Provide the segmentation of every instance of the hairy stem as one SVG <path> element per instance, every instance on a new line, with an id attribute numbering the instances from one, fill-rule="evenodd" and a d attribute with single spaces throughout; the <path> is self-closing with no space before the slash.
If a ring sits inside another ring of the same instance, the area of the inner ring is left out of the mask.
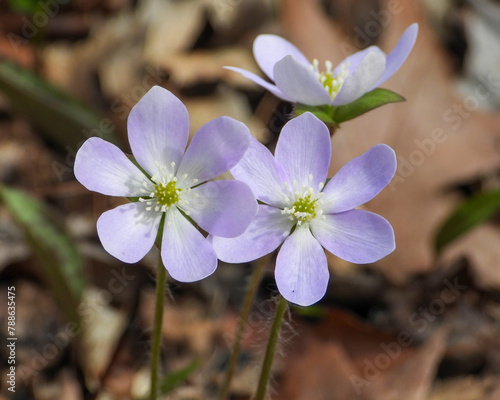
<path id="1" fill-rule="evenodd" d="M 158 265 L 156 286 L 155 307 L 154 321 L 151 354 L 151 375 L 150 400 L 157 400 L 159 383 L 160 364 L 161 352 L 162 331 L 162 327 L 164 304 L 166 280 L 166 270 L 160 258 Z"/>
<path id="2" fill-rule="evenodd" d="M 237 327 L 230 358 L 220 393 L 218 399 L 221 400 L 225 400 L 227 396 L 231 381 L 237 365 L 240 353 L 241 343 L 248 318 L 257 290 L 261 281 L 264 268 L 268 261 L 269 257 L 265 256 L 258 260 L 257 264 L 252 273 L 245 294 L 242 307 L 239 315 Z"/>
<path id="3" fill-rule="evenodd" d="M 274 356 L 279 338 L 282 324 L 285 313 L 286 312 L 288 303 L 280 294 L 279 297 L 272 326 L 269 339 L 266 350 L 258 385 L 254 400 L 264 400 L 267 390 L 268 383 L 271 375 L 271 372 Z"/>

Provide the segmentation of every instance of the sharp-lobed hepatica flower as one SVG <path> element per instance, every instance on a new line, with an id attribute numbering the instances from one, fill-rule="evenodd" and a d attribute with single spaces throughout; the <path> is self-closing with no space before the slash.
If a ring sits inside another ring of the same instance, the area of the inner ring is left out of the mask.
<path id="1" fill-rule="evenodd" d="M 271 92 L 278 97 L 284 100 L 312 106 L 328 105 L 335 106 L 343 105 L 353 102 L 369 91 L 381 85 L 387 80 L 400 68 L 413 48 L 418 32 L 418 24 L 412 24 L 406 30 L 393 50 L 387 56 L 382 50 L 375 46 L 371 46 L 348 57 L 334 69 L 331 61 L 326 61 L 324 71 L 315 58 L 312 63 L 292 44 L 279 36 L 267 34 L 260 35 L 254 40 L 253 50 L 254 56 L 258 64 L 263 71 L 275 84 L 267 82 L 258 76 L 250 72 L 239 68 L 231 67 L 226 68 L 240 73 Z"/>
<path id="2" fill-rule="evenodd" d="M 139 198 L 139 201 L 119 206 L 102 214 L 97 223 L 98 234 L 105 250 L 115 257 L 127 263 L 133 263 L 142 259 L 154 244 L 163 217 L 164 219 L 161 248 L 162 261 L 172 277 L 178 281 L 189 282 L 201 279 L 211 274 L 217 267 L 217 258 L 211 244 L 184 215 L 189 215 L 202 229 L 215 236 L 232 237 L 242 234 L 257 212 L 257 203 L 249 187 L 244 183 L 232 180 L 207 181 L 229 170 L 239 162 L 250 144 L 250 133 L 244 124 L 228 117 L 220 117 L 206 124 L 198 130 L 187 149 L 189 119 L 187 110 L 180 100 L 167 90 L 157 86 L 151 89 L 132 109 L 128 118 L 128 137 L 133 154 L 142 171 L 117 147 L 99 138 L 89 138 L 79 150 L 76 157 L 74 170 L 76 178 L 88 189 L 107 195 Z"/>
<path id="3" fill-rule="evenodd" d="M 304 306 L 310 305 L 320 300 L 325 294 L 329 278 L 329 273 L 326 256 L 323 247 L 338 257 L 354 263 L 371 263 L 383 258 L 395 249 L 394 234 L 391 225 L 382 216 L 363 210 L 355 209 L 376 196 L 391 180 L 396 170 L 396 158 L 394 152 L 389 146 L 382 144 L 376 146 L 344 165 L 325 186 L 331 155 L 331 143 L 327 127 L 311 113 L 305 113 L 284 125 L 277 144 L 274 158 L 267 148 L 254 139 L 241 161 L 231 172 L 236 179 L 248 183 L 257 199 L 261 201 L 258 214 L 243 235 L 230 239 L 214 237 L 212 241 L 219 259 L 234 263 L 247 262 L 261 257 L 275 250 L 282 244 L 276 261 L 275 278 L 280 293 L 289 301 Z"/>

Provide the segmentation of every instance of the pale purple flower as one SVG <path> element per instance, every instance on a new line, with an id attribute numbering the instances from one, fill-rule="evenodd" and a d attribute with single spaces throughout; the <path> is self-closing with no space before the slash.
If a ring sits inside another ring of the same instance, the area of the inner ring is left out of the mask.
<path id="1" fill-rule="evenodd" d="M 258 36 L 254 41 L 253 50 L 254 56 L 258 64 L 263 71 L 275 84 L 269 83 L 253 73 L 239 68 L 231 67 L 226 68 L 240 73 L 271 92 L 278 97 L 287 101 L 313 106 L 328 105 L 336 106 L 348 104 L 358 99 L 364 94 L 381 85 L 393 75 L 402 65 L 411 51 L 416 40 L 419 26 L 415 23 L 408 27 L 393 50 L 387 55 L 376 46 L 371 46 L 348 57 L 334 69 L 331 61 L 326 61 L 324 70 L 320 67 L 317 58 L 311 63 L 295 46 L 283 38 L 275 35 L 266 34 Z"/>
<path id="2" fill-rule="evenodd" d="M 320 120 L 310 113 L 306 113 L 288 122 L 283 128 L 277 144 L 274 158 L 267 148 L 254 139 L 241 161 L 231 172 L 236 179 L 248 183 L 257 199 L 261 201 L 258 214 L 243 235 L 230 239 L 214 237 L 212 241 L 219 259 L 226 262 L 241 263 L 257 259 L 273 251 L 282 245 L 276 260 L 275 279 L 280 293 L 289 301 L 306 307 L 320 300 L 325 294 L 330 277 L 324 248 L 338 257 L 353 263 L 372 263 L 386 256 L 396 248 L 393 230 L 388 221 L 376 214 L 363 210 L 355 209 L 373 198 L 390 182 L 396 170 L 396 159 L 394 151 L 388 146 L 383 144 L 377 145 L 348 163 L 325 185 L 331 156 L 331 143 L 328 129 Z"/>
<path id="3" fill-rule="evenodd" d="M 116 146 L 99 138 L 89 138 L 77 152 L 74 170 L 76 178 L 88 189 L 107 195 L 139 198 L 139 201 L 119 206 L 102 214 L 97 222 L 98 235 L 106 251 L 120 260 L 129 263 L 135 263 L 144 257 L 153 246 L 162 220 L 164 220 L 161 245 L 161 258 L 166 268 L 174 279 L 184 282 L 200 280 L 214 272 L 217 265 L 217 258 L 210 242 L 183 214 L 190 216 L 203 230 L 215 236 L 232 237 L 242 234 L 257 213 L 257 203 L 250 189 L 245 183 L 232 180 L 207 181 L 229 170 L 238 163 L 249 146 L 251 137 L 247 127 L 242 123 L 228 117 L 220 117 L 204 125 L 194 136 L 188 148 L 189 119 L 187 110 L 180 100 L 163 88 L 155 86 L 133 107 L 128 118 L 128 136 L 132 152 L 142 171 Z"/>

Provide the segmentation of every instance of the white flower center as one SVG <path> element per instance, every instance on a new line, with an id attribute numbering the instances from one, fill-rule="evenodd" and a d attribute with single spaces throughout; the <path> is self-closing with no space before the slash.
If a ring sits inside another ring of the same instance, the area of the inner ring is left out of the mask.
<path id="1" fill-rule="evenodd" d="M 338 73 L 334 76 L 333 68 L 331 61 L 327 60 L 325 63 L 326 72 L 319 72 L 319 61 L 315 58 L 310 66 L 310 67 L 316 75 L 319 80 L 328 92 L 332 100 L 336 97 L 349 74 L 349 62 L 345 62 L 341 64 Z"/>
<path id="2" fill-rule="evenodd" d="M 151 180 L 144 180 L 141 190 L 146 196 L 138 198 L 140 202 L 146 202 L 146 210 L 149 211 L 153 210 L 159 212 L 165 212 L 172 206 L 184 206 L 190 204 L 183 196 L 191 190 L 190 188 L 183 188 L 179 187 L 179 183 L 177 178 L 174 173 L 175 169 L 175 162 L 171 162 L 170 167 L 160 165 L 158 162 L 154 162 L 158 168 L 158 176 L 152 176 Z M 188 177 L 186 173 L 180 180 L 184 180 Z M 197 179 L 193 179 L 193 185 L 199 182 Z M 190 211 L 183 210 L 188 216 Z"/>
<path id="3" fill-rule="evenodd" d="M 313 219 L 322 217 L 323 212 L 321 207 L 323 203 L 322 203 L 321 198 L 325 195 L 321 192 L 324 186 L 323 182 L 319 183 L 317 190 L 316 192 L 310 185 L 304 185 L 299 188 L 296 180 L 292 181 L 294 198 L 290 199 L 288 196 L 284 199 L 289 205 L 280 212 L 283 214 L 288 214 L 291 221 L 295 220 L 298 226 Z M 313 175 L 309 173 L 309 183 L 313 182 Z M 285 187 L 288 191 L 288 185 L 286 182 Z"/>

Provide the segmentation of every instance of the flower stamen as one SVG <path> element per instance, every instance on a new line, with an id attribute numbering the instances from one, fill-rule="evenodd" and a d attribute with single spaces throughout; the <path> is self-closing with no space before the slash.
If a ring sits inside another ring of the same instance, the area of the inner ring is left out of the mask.
<path id="1" fill-rule="evenodd" d="M 298 226 L 315 218 L 322 216 L 323 212 L 321 208 L 322 203 L 321 198 L 324 194 L 320 192 L 324 185 L 321 182 L 318 186 L 319 189 L 316 194 L 314 190 L 310 185 L 305 185 L 299 189 L 297 181 L 293 180 L 292 184 L 295 190 L 293 199 L 292 200 L 286 195 L 284 199 L 289 206 L 283 208 L 281 212 L 283 214 L 289 214 L 289 220 L 296 221 Z M 309 184 L 311 184 L 314 179 L 312 174 L 308 174 L 308 178 Z M 285 189 L 288 185 L 285 182 Z"/>
<path id="2" fill-rule="evenodd" d="M 349 62 L 345 62 L 341 64 L 338 71 L 336 75 L 334 75 L 333 66 L 330 60 L 325 61 L 326 72 L 320 72 L 319 67 L 319 61 L 316 59 L 314 59 L 310 67 L 316 75 L 318 79 L 328 92 L 332 100 L 336 97 L 349 74 Z"/>
<path id="3" fill-rule="evenodd" d="M 169 167 L 161 165 L 159 162 L 154 162 L 158 170 L 158 176 L 152 176 L 151 179 L 143 182 L 144 188 L 141 188 L 141 192 L 146 193 L 146 197 L 140 197 L 138 201 L 146 202 L 146 211 L 166 212 L 171 206 L 184 206 L 190 204 L 187 200 L 182 198 L 184 194 L 188 193 L 191 189 L 189 188 L 184 189 L 179 187 L 180 183 L 175 175 L 175 162 L 172 162 Z M 186 179 L 188 175 L 184 174 L 181 178 L 181 182 Z"/>

